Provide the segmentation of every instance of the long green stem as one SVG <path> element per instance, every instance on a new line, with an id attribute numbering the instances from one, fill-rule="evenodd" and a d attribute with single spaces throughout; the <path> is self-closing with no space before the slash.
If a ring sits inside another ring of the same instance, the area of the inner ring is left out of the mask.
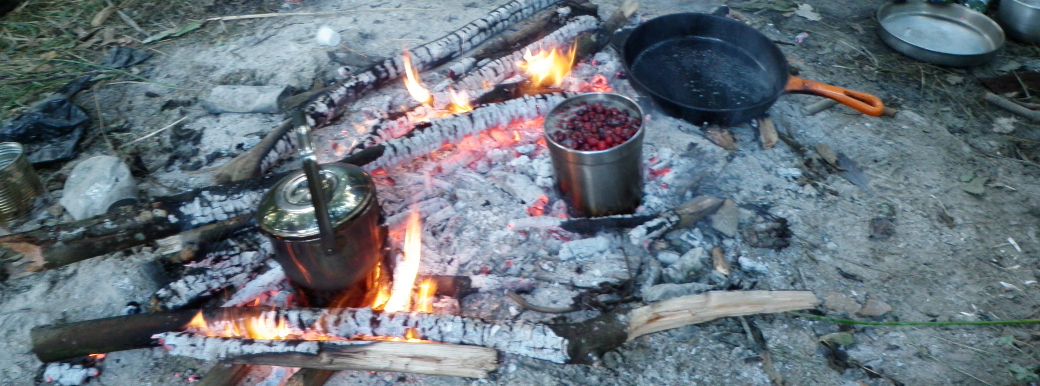
<path id="1" fill-rule="evenodd" d="M 129 72 L 105 66 L 103 66 L 86 62 L 60 59 L 51 59 L 51 61 L 61 62 L 74 64 L 107 70 L 128 76 L 149 83 L 168 88 L 177 89 L 177 87 L 158 82 L 133 74 Z"/>
<path id="2" fill-rule="evenodd" d="M 1040 319 L 1000 320 L 1002 321 L 985 321 L 943 322 L 875 322 L 825 317 L 821 316 L 797 312 L 789 312 L 789 314 L 810 319 L 846 324 L 858 325 L 881 326 L 943 326 L 988 325 L 1011 325 L 1040 324 Z"/>

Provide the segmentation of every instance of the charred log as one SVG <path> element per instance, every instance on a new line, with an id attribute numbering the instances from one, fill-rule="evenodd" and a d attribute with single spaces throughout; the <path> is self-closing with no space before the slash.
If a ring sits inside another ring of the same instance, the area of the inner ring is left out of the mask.
<path id="1" fill-rule="evenodd" d="M 151 336 L 163 332 L 183 330 L 187 323 L 198 313 L 197 309 L 180 311 L 150 314 L 138 314 L 78 322 L 34 327 L 31 332 L 33 351 L 42 362 L 49 362 L 79 357 L 95 353 L 103 353 L 155 346 Z"/>
<path id="2" fill-rule="evenodd" d="M 254 230 L 223 242 L 224 248 L 208 253 L 202 260 L 201 267 L 193 269 L 178 279 L 156 292 L 151 299 L 153 310 L 166 310 L 179 309 L 196 302 L 200 298 L 226 288 L 243 286 L 252 278 L 252 273 L 262 267 L 266 259 L 273 254 L 273 248 L 268 240 Z"/>

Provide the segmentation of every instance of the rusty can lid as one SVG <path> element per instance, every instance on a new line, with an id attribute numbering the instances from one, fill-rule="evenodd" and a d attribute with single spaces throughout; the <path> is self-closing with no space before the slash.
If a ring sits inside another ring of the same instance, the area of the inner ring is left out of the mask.
<path id="1" fill-rule="evenodd" d="M 257 218 L 260 229 L 271 235 L 279 237 L 300 238 L 316 236 L 320 233 L 305 173 L 301 169 L 283 178 L 262 197 L 257 212 Z M 363 213 L 375 198 L 375 186 L 370 176 L 362 169 L 354 165 L 339 163 L 321 165 L 322 188 L 328 201 L 329 216 L 334 228 L 353 220 Z"/>

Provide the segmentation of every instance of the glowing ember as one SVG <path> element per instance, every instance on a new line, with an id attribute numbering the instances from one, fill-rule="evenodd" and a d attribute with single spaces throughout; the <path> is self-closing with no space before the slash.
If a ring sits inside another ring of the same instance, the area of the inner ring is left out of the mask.
<path id="1" fill-rule="evenodd" d="M 404 252 L 404 258 L 395 269 L 393 280 L 393 286 L 389 299 L 383 311 L 394 312 L 410 310 L 412 288 L 419 268 L 421 244 L 421 223 L 419 211 L 413 211 L 409 216 L 405 233 Z"/>
<path id="2" fill-rule="evenodd" d="M 469 102 L 469 98 L 466 92 L 462 91 L 458 93 L 452 87 L 448 87 L 447 89 L 452 102 L 447 109 L 451 114 L 455 114 L 473 110 Z"/>
<path id="3" fill-rule="evenodd" d="M 604 93 L 613 91 L 609 83 L 608 79 L 604 76 L 600 74 L 596 74 L 590 83 L 586 83 L 581 85 L 579 89 L 582 93 L 591 92 L 604 92 Z"/>
<path id="4" fill-rule="evenodd" d="M 527 212 L 530 216 L 534 217 L 541 216 L 545 213 L 546 206 L 548 205 L 549 199 L 546 195 L 543 194 L 535 200 L 533 204 L 527 208 Z"/>
<path id="5" fill-rule="evenodd" d="M 523 56 L 524 62 L 517 63 L 520 68 L 530 75 L 533 85 L 538 86 L 559 86 L 565 76 L 569 74 L 572 68 L 574 56 L 576 52 L 576 46 L 566 53 L 560 52 L 555 48 L 547 52 L 545 51 L 533 55 L 526 50 Z"/>
<path id="6" fill-rule="evenodd" d="M 406 77 L 404 79 L 405 86 L 411 96 L 417 101 L 423 104 L 428 104 L 431 100 L 432 96 L 430 92 L 421 85 L 418 80 L 419 78 L 411 64 L 410 60 L 410 56 L 406 50 L 403 55 L 403 59 Z"/>

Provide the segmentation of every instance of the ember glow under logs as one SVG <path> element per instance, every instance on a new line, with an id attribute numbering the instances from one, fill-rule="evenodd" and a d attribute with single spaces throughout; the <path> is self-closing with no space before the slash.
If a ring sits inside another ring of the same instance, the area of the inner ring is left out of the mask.
<path id="1" fill-rule="evenodd" d="M 639 204 L 643 195 L 642 161 L 643 115 L 641 108 L 633 101 L 621 95 L 605 93 L 590 93 L 567 99 L 552 110 L 547 116 L 544 123 L 547 144 L 549 148 L 557 186 L 575 215 L 590 217 L 632 213 Z"/>

